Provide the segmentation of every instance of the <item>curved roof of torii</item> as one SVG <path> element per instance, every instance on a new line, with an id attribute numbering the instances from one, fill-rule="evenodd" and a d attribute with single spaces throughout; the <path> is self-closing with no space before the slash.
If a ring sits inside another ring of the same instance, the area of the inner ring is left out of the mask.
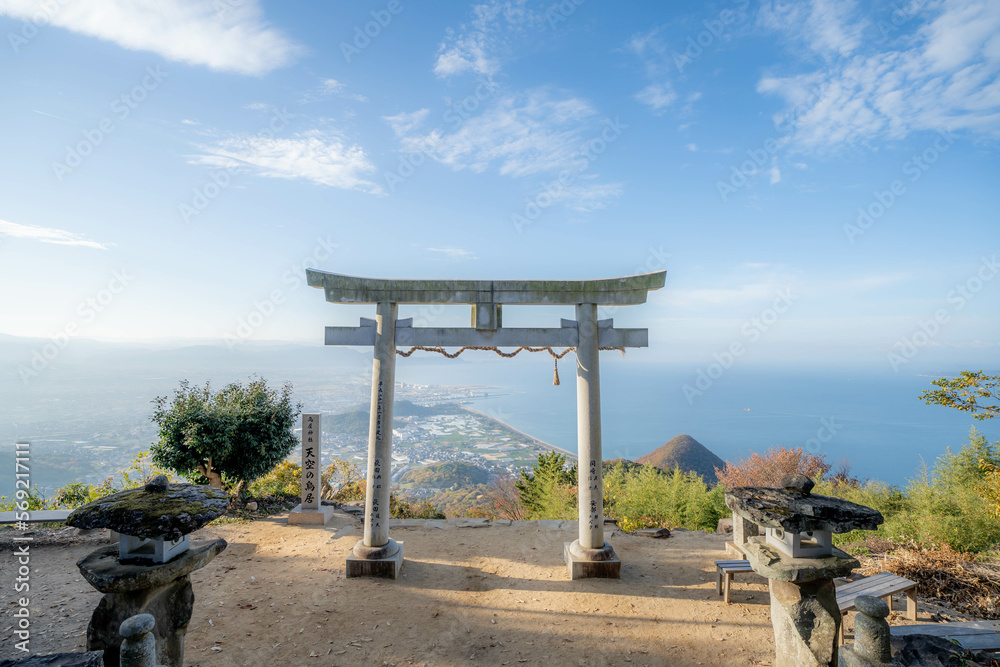
<path id="1" fill-rule="evenodd" d="M 589 303 L 623 305 L 640 304 L 646 301 L 648 291 L 664 287 L 666 271 L 662 271 L 607 279 L 587 280 L 404 280 L 355 277 L 309 269 L 307 273 L 308 284 L 313 287 L 323 288 L 327 302 L 361 304 L 387 302 L 406 304 L 571 304 Z"/>

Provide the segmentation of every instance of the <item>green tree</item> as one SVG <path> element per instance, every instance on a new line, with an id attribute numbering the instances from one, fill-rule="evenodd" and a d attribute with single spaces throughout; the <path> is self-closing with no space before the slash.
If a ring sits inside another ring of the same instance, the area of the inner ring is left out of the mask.
<path id="1" fill-rule="evenodd" d="M 1000 376 L 990 376 L 981 371 L 973 372 L 963 370 L 958 378 L 940 378 L 931 382 L 940 389 L 922 391 L 920 398 L 930 405 L 940 405 L 972 413 L 976 420 L 987 420 L 1000 415 L 1000 398 L 996 393 L 1000 386 Z"/>
<path id="2" fill-rule="evenodd" d="M 531 518 L 564 518 L 556 515 L 565 513 L 567 504 L 571 506 L 576 493 L 572 493 L 577 481 L 576 467 L 565 469 L 566 455 L 553 451 L 546 454 L 539 454 L 537 462 L 530 473 L 522 469 L 519 473 L 520 477 L 515 484 L 522 503 Z"/>
<path id="3" fill-rule="evenodd" d="M 287 383 L 279 391 L 268 388 L 265 379 L 251 379 L 246 385 L 234 382 L 215 393 L 208 382 L 203 388 L 182 381 L 172 400 L 162 396 L 154 400 L 156 407 L 151 420 L 159 426 L 159 442 L 151 448 L 154 463 L 188 477 L 201 476 L 214 486 L 227 489 L 237 498 L 241 498 L 245 487 L 266 474 L 287 457 L 298 442 L 291 430 L 302 407 L 291 403 L 292 386 Z"/>

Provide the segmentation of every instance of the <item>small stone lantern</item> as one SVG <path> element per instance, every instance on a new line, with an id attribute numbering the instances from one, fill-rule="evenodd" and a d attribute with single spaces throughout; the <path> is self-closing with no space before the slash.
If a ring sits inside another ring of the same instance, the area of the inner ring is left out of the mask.
<path id="1" fill-rule="evenodd" d="M 873 530 L 884 521 L 877 510 L 836 498 L 810 494 L 814 484 L 806 475 L 794 474 L 782 479 L 781 488 L 743 487 L 731 489 L 725 496 L 727 506 L 736 514 L 764 528 L 766 534 L 748 539 L 743 550 L 754 571 L 769 579 L 772 624 L 775 632 L 776 654 L 775 667 L 836 667 L 838 663 L 839 630 L 842 618 L 836 599 L 834 578 L 847 575 L 860 564 L 857 560 L 832 546 L 832 534 L 857 530 Z"/>
<path id="2" fill-rule="evenodd" d="M 184 635 L 193 610 L 194 597 L 189 574 L 204 566 L 228 546 L 224 539 L 190 542 L 189 534 L 225 513 L 229 504 L 228 493 L 212 487 L 187 484 L 170 484 L 162 474 L 150 480 L 144 488 L 116 493 L 88 504 L 72 512 L 65 523 L 82 529 L 107 528 L 120 534 L 118 544 L 101 548 L 78 560 L 77 565 L 85 579 L 104 595 L 88 625 L 87 650 L 103 650 L 106 667 L 118 667 L 122 640 L 119 629 L 125 620 L 138 614 L 151 614 L 155 620 L 156 663 L 171 667 L 183 667 Z"/>

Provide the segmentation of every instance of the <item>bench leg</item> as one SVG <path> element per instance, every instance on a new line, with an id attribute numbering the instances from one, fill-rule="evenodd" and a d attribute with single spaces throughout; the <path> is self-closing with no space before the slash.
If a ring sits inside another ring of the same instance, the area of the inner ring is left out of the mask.
<path id="1" fill-rule="evenodd" d="M 886 602 L 886 603 L 890 613 L 894 612 L 893 611 L 893 597 L 891 594 L 882 599 Z"/>
<path id="2" fill-rule="evenodd" d="M 844 627 L 846 623 L 847 615 L 846 613 L 842 613 L 841 618 L 841 622 L 839 626 L 838 633 L 839 644 L 843 645 L 845 640 L 844 635 Z"/>
<path id="3" fill-rule="evenodd" d="M 722 595 L 723 574 L 721 568 L 717 570 L 717 594 Z"/>
<path id="4" fill-rule="evenodd" d="M 724 602 L 727 604 L 730 604 L 730 587 L 733 577 L 733 573 L 727 572 L 725 576 Z"/>
<path id="5" fill-rule="evenodd" d="M 907 598 L 907 616 L 910 620 L 917 621 L 917 610 L 916 589 L 915 587 L 905 591 Z"/>

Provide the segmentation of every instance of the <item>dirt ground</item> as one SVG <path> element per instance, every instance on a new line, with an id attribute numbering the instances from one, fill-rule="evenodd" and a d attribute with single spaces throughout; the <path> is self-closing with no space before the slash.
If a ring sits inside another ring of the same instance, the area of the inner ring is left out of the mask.
<path id="1" fill-rule="evenodd" d="M 724 558 L 725 536 L 679 531 L 662 540 L 615 533 L 608 536 L 623 562 L 621 580 L 571 580 L 562 559 L 563 543 L 575 538 L 576 522 L 520 522 L 473 527 L 478 522 L 412 522 L 391 527 L 393 537 L 404 542 L 406 560 L 399 580 L 344 579 L 345 558 L 362 533 L 353 517 L 338 513 L 326 527 L 289 526 L 282 515 L 249 523 L 208 527 L 191 536 L 195 539 L 226 538 L 230 547 L 192 577 L 196 601 L 186 640 L 185 664 L 195 667 L 225 667 L 267 665 L 493 665 L 606 666 L 769 665 L 774 661 L 766 580 L 751 574 L 737 578 L 730 606 L 715 593 L 714 560 Z M 31 555 L 32 654 L 84 650 L 87 622 L 101 596 L 79 574 L 74 562 L 104 543 L 95 538 L 72 538 L 68 532 L 55 543 L 33 545 Z M 0 607 L 7 612 L 0 622 L 0 658 L 25 656 L 13 648 L 13 584 L 17 567 L 10 542 L 0 539 Z"/>

